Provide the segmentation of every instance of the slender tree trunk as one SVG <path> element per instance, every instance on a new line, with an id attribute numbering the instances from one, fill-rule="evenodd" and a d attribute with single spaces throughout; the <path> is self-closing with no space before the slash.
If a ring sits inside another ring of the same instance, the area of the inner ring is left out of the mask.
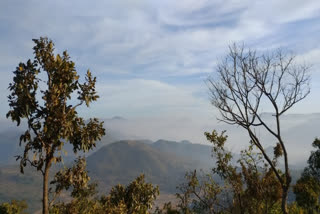
<path id="1" fill-rule="evenodd" d="M 43 177 L 43 202 L 42 200 L 43 209 L 42 213 L 45 214 L 49 214 L 49 201 L 48 197 L 49 193 L 48 184 L 49 180 L 49 176 L 50 162 L 46 162 L 45 167 L 45 169 Z"/>
<path id="2" fill-rule="evenodd" d="M 288 193 L 288 189 L 289 189 L 286 185 L 284 188 L 283 186 L 282 200 L 281 207 L 283 214 L 288 214 L 287 203 Z"/>
<path id="3" fill-rule="evenodd" d="M 288 161 L 288 155 L 286 149 L 284 145 L 284 143 L 281 138 L 280 131 L 280 124 L 279 119 L 277 119 L 278 127 L 279 138 L 278 138 L 280 143 L 283 150 L 284 159 L 285 165 L 285 181 L 283 186 L 282 203 L 281 207 L 282 209 L 283 214 L 288 214 L 287 204 L 288 192 L 290 187 L 291 181 L 292 178 L 291 178 L 289 166 Z"/>

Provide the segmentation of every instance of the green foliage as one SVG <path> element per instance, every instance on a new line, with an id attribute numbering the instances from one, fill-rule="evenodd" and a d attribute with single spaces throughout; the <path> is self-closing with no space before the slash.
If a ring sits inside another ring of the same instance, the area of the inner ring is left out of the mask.
<path id="1" fill-rule="evenodd" d="M 221 198 L 221 194 L 224 190 L 224 187 L 219 186 L 214 180 L 212 174 L 205 174 L 202 172 L 201 176 L 198 176 L 196 169 L 192 172 L 185 174 L 186 183 L 181 184 L 178 188 L 180 193 L 175 194 L 179 200 L 179 202 L 177 206 L 182 213 L 201 213 L 205 211 L 210 212 L 210 213 L 214 211 L 220 211 L 223 203 L 223 199 Z"/>
<path id="2" fill-rule="evenodd" d="M 312 144 L 312 146 L 316 149 L 315 151 L 311 151 L 311 154 L 308 160 L 308 166 L 309 167 L 305 168 L 305 173 L 314 177 L 319 181 L 320 181 L 320 139 L 316 138 Z"/>
<path id="3" fill-rule="evenodd" d="M 310 156 L 308 160 L 308 166 L 304 170 L 300 178 L 297 182 L 293 189 L 296 196 L 297 205 L 307 210 L 312 213 L 313 212 L 320 212 L 320 206 L 319 202 L 320 192 L 320 140 L 316 138 L 313 143 L 313 147 L 317 149 L 316 151 L 312 151 Z"/>
<path id="4" fill-rule="evenodd" d="M 289 204 L 289 213 L 292 214 L 317 214 L 318 212 L 310 210 L 303 208 L 296 203 L 297 202 L 292 202 L 294 203 Z"/>
<path id="5" fill-rule="evenodd" d="M 241 166 L 241 174 L 245 187 L 242 194 L 242 205 L 248 213 L 281 213 L 280 202 L 282 194 L 282 189 L 280 184 L 271 168 L 265 163 L 261 153 L 254 151 L 254 144 L 251 143 L 248 149 L 241 151 L 241 156 L 238 161 Z M 276 163 L 276 157 L 273 162 Z M 278 210 L 280 212 L 275 212 Z"/>
<path id="6" fill-rule="evenodd" d="M 126 207 L 127 213 L 132 214 L 138 214 L 147 213 L 148 210 L 152 208 L 154 201 L 159 193 L 159 187 L 153 187 L 153 185 L 149 183 L 145 183 L 144 176 L 143 174 L 138 177 L 126 187 L 120 185 L 120 184 L 112 188 L 110 194 L 106 197 L 102 199 L 107 207 L 113 209 L 113 208 L 125 205 Z"/>
<path id="7" fill-rule="evenodd" d="M 68 54 L 65 50 L 61 55 L 54 55 L 54 45 L 52 41 L 46 38 L 34 39 L 35 44 L 34 49 L 34 59 L 26 61 L 28 63 L 20 63 L 14 72 L 13 82 L 9 84 L 9 89 L 11 93 L 8 98 L 10 109 L 6 116 L 16 122 L 19 127 L 21 120 L 26 119 L 28 127 L 24 134 L 20 136 L 20 145 L 24 144 L 24 151 L 22 155 L 17 156 L 17 160 L 20 160 L 20 169 L 23 174 L 24 168 L 28 163 L 42 173 L 44 178 L 43 185 L 43 207 L 44 213 L 48 213 L 48 176 L 52 163 L 62 162 L 62 157 L 61 152 L 65 143 L 70 143 L 73 147 L 73 152 L 83 151 L 85 152 L 95 147 L 95 142 L 100 139 L 106 133 L 102 123 L 95 118 L 91 119 L 87 122 L 82 118 L 78 116 L 77 108 L 83 104 L 87 106 L 99 97 L 96 93 L 95 88 L 96 78 L 92 76 L 88 69 L 84 83 L 79 83 L 79 76 L 75 68 L 75 63 L 71 61 Z M 77 103 L 70 98 L 77 93 Z"/>
<path id="8" fill-rule="evenodd" d="M 69 203 L 58 203 L 54 204 L 49 213 L 56 214 L 67 214 L 71 213 L 88 214 L 101 214 L 105 213 L 116 214 L 145 214 L 150 212 L 148 211 L 152 208 L 154 201 L 159 193 L 158 187 L 154 187 L 151 183 L 145 183 L 144 176 L 145 175 L 141 175 L 138 177 L 127 186 L 120 185 L 120 184 L 112 188 L 109 195 L 105 195 L 98 198 L 96 192 L 96 184 L 90 184 L 86 186 L 75 186 L 73 192 L 77 192 L 77 194 L 73 194 L 73 200 Z M 64 186 L 67 187 L 68 185 Z"/>
<path id="9" fill-rule="evenodd" d="M 167 205 L 156 211 L 159 213 L 182 213 L 186 214 L 197 213 L 224 213 L 273 214 L 281 213 L 281 204 L 282 188 L 274 173 L 270 167 L 265 163 L 261 153 L 254 151 L 255 145 L 251 143 L 248 149 L 242 151 L 238 162 L 240 166 L 236 165 L 233 161 L 232 153 L 226 149 L 225 145 L 227 141 L 227 136 L 224 131 L 219 135 L 215 130 L 211 133 L 205 133 L 206 137 L 213 145 L 212 153 L 216 158 L 216 165 L 209 174 L 201 173 L 199 176 L 196 171 L 187 173 L 185 177 L 186 181 L 177 188 L 181 191 L 176 195 L 179 202 L 176 209 L 172 209 L 171 205 Z"/>
<path id="10" fill-rule="evenodd" d="M 61 192 L 63 190 L 67 190 L 72 187 L 71 197 L 77 197 L 84 196 L 89 193 L 87 192 L 88 184 L 89 180 L 90 182 L 90 178 L 86 169 L 86 162 L 85 158 L 77 157 L 79 158 L 75 161 L 75 165 L 72 167 L 67 169 L 61 170 L 58 172 L 56 174 L 53 181 L 49 182 L 53 185 L 55 185 L 55 190 L 49 189 L 51 190 L 49 191 L 58 196 Z"/>
<path id="11" fill-rule="evenodd" d="M 71 202 L 67 203 L 61 202 L 53 204 L 50 209 L 50 214 L 71 214 L 75 213 L 80 214 L 100 214 L 105 213 L 102 204 L 95 198 L 96 194 L 96 189 L 97 185 L 95 184 L 89 184 L 87 187 L 79 189 L 77 192 L 79 193 L 73 198 Z"/>
<path id="12" fill-rule="evenodd" d="M 25 210 L 26 210 L 28 206 L 27 205 L 25 201 L 19 201 L 13 200 L 9 203 L 5 202 L 5 203 L 0 204 L 0 214 L 26 214 Z"/>
<path id="13" fill-rule="evenodd" d="M 75 65 L 65 50 L 62 55 L 54 55 L 54 43 L 46 38 L 34 39 L 35 44 L 34 51 L 35 57 L 33 61 L 30 60 L 26 63 L 20 63 L 14 72 L 13 83 L 9 83 L 9 89 L 11 93 L 8 97 L 11 110 L 7 113 L 7 117 L 9 117 L 19 125 L 22 119 L 26 119 L 28 124 L 28 130 L 20 138 L 20 144 L 25 143 L 24 155 L 17 158 L 21 160 L 21 171 L 28 161 L 40 171 L 47 160 L 58 162 L 62 161 L 61 155 L 55 156 L 55 152 L 62 150 L 64 143 L 69 141 L 73 146 L 74 152 L 81 151 L 87 151 L 91 149 L 95 146 L 95 141 L 100 140 L 105 133 L 101 123 L 96 118 L 92 119 L 87 123 L 84 122 L 83 118 L 79 117 L 76 108 L 84 103 L 88 106 L 90 102 L 97 100 L 99 96 L 96 94 L 95 87 L 96 78 L 93 78 L 89 70 L 87 73 L 86 82 L 82 84 L 78 81 L 79 77 L 75 69 Z M 71 105 L 71 94 L 78 93 L 78 98 L 79 103 L 75 105 Z M 39 73 L 46 72 L 47 79 L 41 79 Z M 39 87 L 39 82 L 45 83 L 46 89 Z M 29 152 L 33 152 L 33 158 L 29 160 Z M 38 97 L 42 98 L 41 102 Z M 33 132 L 34 136 L 30 133 Z"/>
<path id="14" fill-rule="evenodd" d="M 319 181 L 317 181 L 314 177 L 307 175 L 303 174 L 301 178 L 299 179 L 294 187 L 294 192 L 296 195 L 296 200 L 298 205 L 306 209 L 312 209 L 320 211 L 319 202 L 320 188 Z"/>

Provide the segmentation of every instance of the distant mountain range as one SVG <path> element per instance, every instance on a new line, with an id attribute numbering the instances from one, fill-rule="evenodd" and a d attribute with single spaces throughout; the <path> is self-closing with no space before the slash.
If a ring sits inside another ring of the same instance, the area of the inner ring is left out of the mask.
<path id="1" fill-rule="evenodd" d="M 181 139 L 187 139 L 184 143 L 193 138 L 189 136 L 202 136 L 202 138 L 192 142 L 204 145 L 208 142 L 204 138 L 203 132 L 215 129 L 220 131 L 227 130 L 228 140 L 228 146 L 234 153 L 238 153 L 249 141 L 247 133 L 242 128 L 221 123 L 200 127 L 187 120 L 179 120 L 172 124 L 172 121 L 167 123 L 162 122 L 158 124 L 158 121 L 134 120 L 128 119 L 118 116 L 112 118 L 103 120 L 106 130 L 106 135 L 99 144 L 97 142 L 97 149 L 113 142 L 130 139 L 132 140 L 151 139 L 144 141 L 150 143 L 162 137 L 168 139 L 175 139 L 179 136 L 185 136 Z M 282 128 L 282 132 L 288 149 L 290 162 L 296 165 L 303 166 L 306 162 L 312 148 L 311 145 L 315 137 L 320 137 L 320 113 L 312 114 L 293 114 L 283 115 L 281 120 Z M 24 132 L 25 126 L 21 127 L 17 127 L 8 120 L 0 120 L 0 141 L 0 166 L 15 163 L 15 155 L 21 154 L 22 150 L 19 146 L 19 135 Z M 264 147 L 275 146 L 275 139 L 266 134 L 266 132 L 258 129 L 257 132 L 264 141 Z M 274 119 L 271 113 L 263 113 L 262 116 L 272 128 L 275 128 Z M 68 146 L 66 148 L 69 154 L 66 158 L 72 160 L 72 147 Z M 197 160 L 202 158 L 193 153 L 192 158 Z M 185 125 L 187 129 L 184 132 Z"/>

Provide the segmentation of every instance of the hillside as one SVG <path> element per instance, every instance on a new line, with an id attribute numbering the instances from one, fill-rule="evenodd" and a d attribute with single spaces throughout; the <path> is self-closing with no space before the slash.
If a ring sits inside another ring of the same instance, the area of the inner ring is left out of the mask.
<path id="1" fill-rule="evenodd" d="M 162 140 L 158 140 L 152 144 L 152 147 L 157 150 L 163 152 L 177 156 L 186 158 L 196 163 L 199 163 L 198 167 L 203 168 L 213 167 L 212 166 L 213 163 L 214 165 L 214 160 L 211 156 L 212 148 L 211 146 L 198 144 L 193 144 L 187 141 L 183 141 L 179 142 Z"/>
<path id="2" fill-rule="evenodd" d="M 171 192 L 175 192 L 176 186 L 184 175 L 186 171 L 193 169 L 199 166 L 199 162 L 186 158 L 187 157 L 177 155 L 173 152 L 169 153 L 156 148 L 153 144 L 146 144 L 145 141 L 120 141 L 103 147 L 91 155 L 87 159 L 89 172 L 92 177 L 100 182 L 105 187 L 109 187 L 118 183 L 127 183 L 143 172 L 146 176 L 147 180 L 155 184 L 159 184 L 161 191 Z"/>
<path id="3" fill-rule="evenodd" d="M 41 206 L 42 183 L 42 179 L 38 171 L 37 173 L 33 168 L 27 167 L 25 170 L 25 174 L 21 174 L 19 166 L 15 165 L 8 166 L 4 166 L 0 168 L 0 202 L 4 202 L 9 201 L 13 199 L 24 200 L 28 203 L 29 210 L 32 211 L 39 209 Z"/>
<path id="4" fill-rule="evenodd" d="M 1 133 L 0 134 L 0 165 L 4 165 L 13 164 L 15 161 L 15 157 L 13 156 L 20 154 L 22 150 L 19 146 L 19 142 L 20 134 L 23 132 L 21 131 L 14 131 L 8 130 L 8 131 Z"/>

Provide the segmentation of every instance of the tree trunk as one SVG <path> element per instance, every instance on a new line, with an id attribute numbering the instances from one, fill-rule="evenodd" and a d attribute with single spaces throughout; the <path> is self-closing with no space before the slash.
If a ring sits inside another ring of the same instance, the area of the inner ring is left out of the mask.
<path id="1" fill-rule="evenodd" d="M 50 162 L 46 162 L 45 167 L 45 169 L 43 177 L 43 202 L 42 200 L 43 209 L 42 213 L 45 214 L 49 214 L 49 202 L 48 197 L 49 193 L 48 186 L 49 176 Z"/>
<path id="2" fill-rule="evenodd" d="M 289 189 L 286 185 L 284 188 L 283 186 L 282 200 L 281 207 L 283 214 L 288 214 L 287 203 L 288 193 L 288 189 Z"/>
<path id="3" fill-rule="evenodd" d="M 277 120 L 278 125 L 279 141 L 283 150 L 284 159 L 285 165 L 285 182 L 283 186 L 282 202 L 281 206 L 283 214 L 288 214 L 287 203 L 288 193 L 290 186 L 291 182 L 291 178 L 289 166 L 288 161 L 288 155 L 285 147 L 280 135 L 280 129 L 279 120 Z"/>

